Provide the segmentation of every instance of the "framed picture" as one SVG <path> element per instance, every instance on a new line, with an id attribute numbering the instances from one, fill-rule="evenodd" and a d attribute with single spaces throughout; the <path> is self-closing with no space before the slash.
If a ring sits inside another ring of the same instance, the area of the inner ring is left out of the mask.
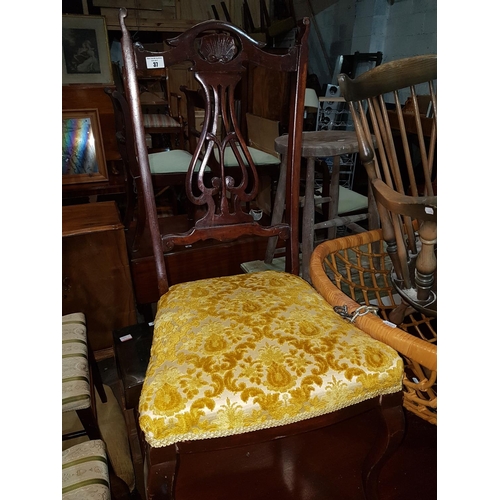
<path id="1" fill-rule="evenodd" d="M 62 84 L 113 84 L 110 56 L 105 18 L 101 16 L 62 15 Z"/>
<path id="2" fill-rule="evenodd" d="M 99 120 L 97 109 L 87 109 L 83 110 L 62 110 L 62 184 L 71 184 L 89 182 L 106 181 L 108 177 Z"/>

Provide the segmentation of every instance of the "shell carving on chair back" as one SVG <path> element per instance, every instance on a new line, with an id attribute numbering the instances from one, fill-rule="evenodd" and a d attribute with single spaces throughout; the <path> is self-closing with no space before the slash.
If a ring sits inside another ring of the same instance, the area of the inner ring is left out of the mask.
<path id="1" fill-rule="evenodd" d="M 230 62 L 235 56 L 237 52 L 237 49 L 235 41 L 233 37 L 227 34 L 218 34 L 208 35 L 204 36 L 201 40 L 200 47 L 200 54 L 205 60 L 211 63 L 216 63 L 218 62 L 224 64 Z"/>

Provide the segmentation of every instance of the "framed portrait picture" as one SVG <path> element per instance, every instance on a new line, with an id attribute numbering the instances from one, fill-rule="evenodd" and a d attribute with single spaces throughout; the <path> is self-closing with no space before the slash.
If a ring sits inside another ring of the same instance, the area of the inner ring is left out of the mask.
<path id="1" fill-rule="evenodd" d="M 99 120 L 97 109 L 88 109 L 84 110 L 62 110 L 62 184 L 71 184 L 87 182 L 106 181 L 108 177 Z"/>
<path id="2" fill-rule="evenodd" d="M 105 18 L 101 16 L 62 15 L 62 84 L 113 84 L 110 56 Z"/>

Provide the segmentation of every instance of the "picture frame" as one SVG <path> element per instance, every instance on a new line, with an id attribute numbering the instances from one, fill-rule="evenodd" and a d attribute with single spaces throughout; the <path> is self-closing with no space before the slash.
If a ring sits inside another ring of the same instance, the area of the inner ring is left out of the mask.
<path id="1" fill-rule="evenodd" d="M 101 16 L 67 15 L 62 15 L 62 84 L 101 84 L 106 85 L 113 84 L 112 70 L 105 17 Z"/>
<path id="2" fill-rule="evenodd" d="M 71 184 L 107 181 L 108 177 L 100 125 L 98 111 L 97 109 L 82 109 L 78 110 L 62 110 L 62 185 Z"/>

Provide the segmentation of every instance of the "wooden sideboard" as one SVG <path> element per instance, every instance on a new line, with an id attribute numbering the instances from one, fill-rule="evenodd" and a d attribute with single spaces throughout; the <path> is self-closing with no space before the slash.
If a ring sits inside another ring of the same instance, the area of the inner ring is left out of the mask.
<path id="1" fill-rule="evenodd" d="M 67 206 L 62 207 L 62 315 L 80 311 L 86 315 L 88 338 L 97 360 L 113 356 L 113 330 L 135 324 L 137 320 L 133 290 L 126 247 L 124 231 L 115 202 L 100 202 Z"/>

